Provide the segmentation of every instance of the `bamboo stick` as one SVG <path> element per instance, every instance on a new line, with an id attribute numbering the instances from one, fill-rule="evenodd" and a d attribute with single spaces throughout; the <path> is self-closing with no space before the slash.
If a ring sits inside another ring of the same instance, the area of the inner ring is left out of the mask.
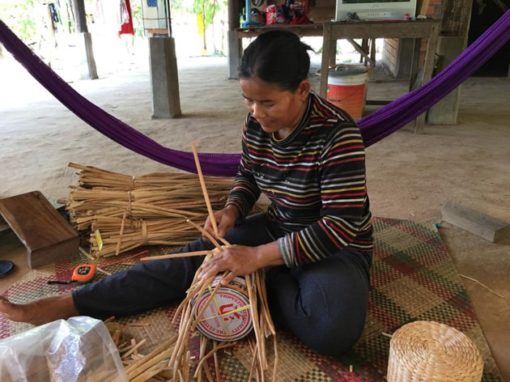
<path id="1" fill-rule="evenodd" d="M 187 219 L 186 222 L 190 224 L 198 230 L 206 237 L 213 243 L 218 250 L 221 250 L 221 246 L 211 234 L 201 227 L 191 221 L 192 220 Z"/>
<path id="2" fill-rule="evenodd" d="M 119 236 L 116 249 L 115 252 L 116 255 L 118 255 L 120 251 L 123 233 L 124 233 L 125 221 L 127 217 L 127 210 L 125 210 L 123 214 L 123 215 L 120 228 Z"/>
<path id="3" fill-rule="evenodd" d="M 133 353 L 139 349 L 142 345 L 146 343 L 146 339 L 143 339 L 139 342 L 128 351 L 121 356 L 124 358 L 126 358 Z"/>
<path id="4" fill-rule="evenodd" d="M 232 343 L 224 343 L 224 344 L 216 346 L 203 357 L 201 359 L 197 367 L 197 370 L 200 369 L 206 360 L 215 354 L 219 350 L 234 346 L 234 344 Z M 197 377 L 197 376 L 196 372 L 194 376 Z"/>
<path id="5" fill-rule="evenodd" d="M 211 373 L 210 369 L 208 365 L 208 363 L 204 363 L 203 368 L 205 372 L 206 377 L 208 382 L 214 382 L 214 380 Z"/>
<path id="6" fill-rule="evenodd" d="M 257 355 L 256 346 L 250 341 L 249 343 L 250 349 L 252 352 L 252 360 L 251 365 L 249 371 L 248 381 L 251 381 L 254 369 L 255 371 L 256 369 L 256 365 Z"/>
<path id="7" fill-rule="evenodd" d="M 202 172 L 200 163 L 197 151 L 195 144 L 192 144 L 192 149 L 194 158 L 199 179 L 201 185 L 204 198 L 207 208 L 209 216 L 210 221 L 213 228 L 214 233 L 217 237 L 219 236 L 218 231 L 216 220 L 211 205 L 204 179 Z"/>
<path id="8" fill-rule="evenodd" d="M 200 342 L 199 359 L 201 359 L 204 357 L 208 340 L 206 337 L 202 336 L 200 338 Z M 196 369 L 196 373 L 198 373 L 197 378 L 198 382 L 202 382 L 202 375 L 203 377 L 202 369 L 201 369 L 197 367 Z"/>
<path id="9" fill-rule="evenodd" d="M 160 363 L 157 363 L 135 377 L 129 379 L 133 382 L 144 382 L 149 380 L 154 376 L 158 374 L 162 371 L 167 368 L 166 362 L 162 361 L 158 362 Z M 163 352 L 162 355 L 164 354 Z"/>
<path id="10" fill-rule="evenodd" d="M 277 380 L 276 377 L 278 365 L 279 358 L 278 357 L 278 349 L 277 344 L 276 335 L 273 335 L 273 339 L 274 357 L 274 361 L 272 377 L 272 381 L 274 382 Z"/>
<path id="11" fill-rule="evenodd" d="M 152 351 L 145 357 L 135 362 L 126 368 L 126 374 L 133 374 L 137 372 L 137 370 L 148 364 L 154 365 L 154 359 L 164 351 L 168 351 L 175 342 L 177 338 L 176 336 L 172 336 L 172 337 L 164 341 L 160 344 Z"/>
<path id="12" fill-rule="evenodd" d="M 156 256 L 152 256 L 140 258 L 140 261 L 144 262 L 149 261 L 166 259 L 175 258 L 191 257 L 198 256 L 203 256 L 207 255 L 211 253 L 211 251 L 207 251 L 205 250 L 203 251 L 198 251 L 179 253 L 168 254 Z"/>
<path id="13" fill-rule="evenodd" d="M 216 382 L 221 382 L 220 379 L 220 374 L 218 356 L 218 350 L 219 350 L 215 342 L 214 347 L 215 351 L 213 355 L 213 359 L 214 363 L 215 371 Z"/>

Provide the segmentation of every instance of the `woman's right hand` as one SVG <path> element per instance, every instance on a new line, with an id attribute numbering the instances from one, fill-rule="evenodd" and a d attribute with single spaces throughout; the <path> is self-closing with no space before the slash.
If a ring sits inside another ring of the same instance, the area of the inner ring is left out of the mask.
<path id="1" fill-rule="evenodd" d="M 216 222 L 218 230 L 218 237 L 224 237 L 227 231 L 232 228 L 239 217 L 239 210 L 233 205 L 229 205 L 224 208 L 220 210 L 214 212 L 214 215 Z M 215 236 L 213 227 L 209 217 L 205 221 L 204 229 L 213 235 L 213 238 Z"/>

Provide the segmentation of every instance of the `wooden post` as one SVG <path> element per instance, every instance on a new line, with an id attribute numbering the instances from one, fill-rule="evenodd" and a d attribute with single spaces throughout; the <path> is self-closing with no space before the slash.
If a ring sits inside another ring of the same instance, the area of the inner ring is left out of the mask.
<path id="1" fill-rule="evenodd" d="M 240 63 L 242 52 L 242 47 L 241 40 L 238 36 L 237 31 L 233 30 L 228 30 L 228 37 L 229 53 L 228 51 L 229 58 L 228 62 L 229 66 L 229 74 L 228 79 L 238 79 L 239 77 L 238 70 Z"/>
<path id="2" fill-rule="evenodd" d="M 396 56 L 395 61 L 394 68 L 392 72 L 397 80 L 409 80 L 411 75 L 413 64 L 413 51 L 414 47 L 415 39 L 407 38 L 402 39 L 398 40 L 398 48 L 396 52 Z M 389 68 L 390 70 L 393 68 Z"/>
<path id="3" fill-rule="evenodd" d="M 238 68 L 240 63 L 240 59 L 242 54 L 242 42 L 238 35 L 237 30 L 240 25 L 240 11 L 239 0 L 228 0 L 228 47 L 229 79 L 238 79 Z"/>
<path id="4" fill-rule="evenodd" d="M 84 0 L 73 0 L 72 3 L 74 16 L 75 16 L 77 38 L 78 40 L 78 46 L 82 47 L 82 52 L 84 52 L 85 58 L 80 64 L 80 78 L 85 79 L 98 79 L 96 64 L 93 51 L 91 35 L 88 30 L 85 11 Z"/>
<path id="5" fill-rule="evenodd" d="M 177 62 L 175 51 L 175 43 L 173 38 L 168 36 L 149 37 L 151 78 L 153 102 L 153 118 L 176 118 L 182 115 L 181 111 L 178 77 Z"/>
<path id="6" fill-rule="evenodd" d="M 165 4 L 167 28 L 167 35 L 157 35 L 149 38 L 149 46 L 152 94 L 153 118 L 177 118 L 182 115 L 180 101 L 177 60 L 175 50 L 175 41 L 172 35 L 171 12 L 171 7 L 170 0 L 165 0 Z"/>
<path id="7" fill-rule="evenodd" d="M 334 53 L 331 47 L 333 42 L 332 33 L 332 28 L 330 23 L 323 23 L 323 45 L 321 61 L 320 86 L 320 90 L 319 94 L 323 97 L 326 98 L 328 76 L 330 60 L 332 60 L 331 56 L 336 54 L 336 40 L 334 40 L 335 45 Z"/>
<path id="8" fill-rule="evenodd" d="M 427 40 L 427 46 L 426 50 L 421 78 L 418 78 L 418 84 L 424 84 L 431 80 L 433 74 L 435 54 L 437 49 L 438 36 L 439 32 L 439 26 L 435 26 L 432 32 Z M 425 124 L 426 118 L 426 112 L 417 117 L 415 124 L 415 132 L 422 132 Z M 418 42 L 415 43 L 418 45 Z"/>
<path id="9" fill-rule="evenodd" d="M 439 56 L 437 72 L 439 72 L 451 63 L 466 47 L 471 15 L 472 4 L 472 0 L 445 0 L 443 4 L 444 14 L 438 45 L 438 52 Z M 456 124 L 458 120 L 458 115 L 460 91 L 460 85 L 447 96 L 433 106 L 429 111 L 427 115 L 427 120 L 429 124 Z"/>
<path id="10" fill-rule="evenodd" d="M 427 120 L 429 124 L 442 125 L 450 125 L 457 124 L 458 118 L 459 104 L 461 87 L 459 86 L 431 108 L 427 115 Z M 463 50 L 466 45 L 466 38 L 462 37 L 448 37 L 444 36 L 439 38 L 438 50 L 438 54 L 440 58 L 438 62 L 438 67 L 442 69 L 451 63 Z"/>
<path id="11" fill-rule="evenodd" d="M 74 13 L 76 25 L 76 31 L 82 33 L 87 33 L 88 31 L 86 20 L 85 8 L 84 4 L 84 0 L 72 0 L 73 11 Z"/>

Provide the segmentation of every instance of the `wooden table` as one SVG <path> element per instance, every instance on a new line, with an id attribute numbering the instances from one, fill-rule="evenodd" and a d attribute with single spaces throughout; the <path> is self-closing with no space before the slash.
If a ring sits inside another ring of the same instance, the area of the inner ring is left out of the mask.
<path id="1" fill-rule="evenodd" d="M 328 22 L 323 24 L 323 43 L 321 67 L 320 95 L 326 97 L 328 71 L 330 67 L 334 67 L 336 58 L 336 43 L 338 39 L 364 39 L 387 38 L 409 38 L 414 40 L 413 49 L 413 55 L 411 71 L 410 90 L 430 80 L 432 76 L 434 64 L 434 57 L 436 50 L 440 26 L 440 20 L 421 20 L 403 21 L 366 21 L 344 22 Z M 426 39 L 427 43 L 424 61 L 421 72 L 418 75 L 420 43 L 421 39 Z M 425 112 L 416 119 L 416 129 L 421 129 L 425 122 Z"/>
<path id="2" fill-rule="evenodd" d="M 267 30 L 274 29 L 284 29 L 295 33 L 300 36 L 323 36 L 320 88 L 320 95 L 326 97 L 328 68 L 335 66 L 336 48 L 336 40 L 341 39 L 351 40 L 356 39 L 396 38 L 413 40 L 413 56 L 411 68 L 410 90 L 431 79 L 434 65 L 434 55 L 436 50 L 440 26 L 440 20 L 429 20 L 395 21 L 362 21 L 340 22 L 328 22 L 320 24 L 294 25 L 274 25 L 261 27 L 241 28 L 229 32 L 229 79 L 237 78 L 237 70 L 242 52 L 240 41 L 244 38 L 255 37 Z M 420 73 L 419 62 L 420 43 L 423 38 L 427 40 L 425 58 Z M 416 119 L 416 128 L 421 129 L 425 122 L 425 113 Z M 387 103 L 390 101 L 368 102 L 366 103 Z"/>
<path id="3" fill-rule="evenodd" d="M 241 42 L 243 38 L 248 38 L 255 37 L 266 31 L 273 29 L 283 29 L 292 32 L 301 37 L 308 36 L 323 36 L 323 28 L 322 24 L 305 24 L 299 25 L 277 24 L 275 25 L 268 25 L 260 27 L 238 28 L 229 32 L 229 50 L 228 54 L 229 60 L 229 79 L 238 79 L 238 69 L 242 53 L 242 46 Z"/>

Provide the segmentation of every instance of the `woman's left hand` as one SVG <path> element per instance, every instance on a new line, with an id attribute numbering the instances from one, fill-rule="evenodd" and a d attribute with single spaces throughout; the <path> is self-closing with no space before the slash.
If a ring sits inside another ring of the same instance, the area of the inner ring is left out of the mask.
<path id="1" fill-rule="evenodd" d="M 237 276 L 242 276 L 250 274 L 261 268 L 260 261 L 258 254 L 257 247 L 251 247 L 236 245 L 227 247 L 216 253 L 206 262 L 202 265 L 202 269 L 199 275 L 201 279 L 207 279 L 212 278 L 221 272 L 225 272 L 225 274 L 221 281 L 223 285 L 227 284 Z"/>

